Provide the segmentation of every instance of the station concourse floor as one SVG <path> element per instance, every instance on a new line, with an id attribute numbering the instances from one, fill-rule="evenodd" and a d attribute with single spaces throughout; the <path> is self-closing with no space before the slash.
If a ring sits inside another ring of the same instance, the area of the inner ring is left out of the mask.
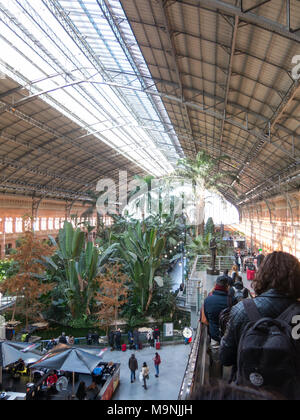
<path id="1" fill-rule="evenodd" d="M 109 350 L 103 355 L 103 361 L 107 362 L 111 361 L 121 363 L 121 378 L 120 385 L 112 400 L 177 400 L 182 383 L 190 353 L 192 347 L 179 344 L 181 345 L 173 345 L 163 346 L 159 352 L 162 362 L 160 369 L 160 377 L 155 379 L 155 370 L 153 361 L 156 351 L 155 349 L 147 347 L 140 351 L 128 351 L 124 353 L 116 351 L 112 352 Z M 137 374 L 136 382 L 131 385 L 130 375 L 130 371 L 128 367 L 128 362 L 131 354 L 135 354 L 138 361 L 139 367 Z M 148 382 L 148 391 L 141 386 L 143 385 L 139 380 L 139 374 L 145 361 L 150 369 L 150 379 Z"/>

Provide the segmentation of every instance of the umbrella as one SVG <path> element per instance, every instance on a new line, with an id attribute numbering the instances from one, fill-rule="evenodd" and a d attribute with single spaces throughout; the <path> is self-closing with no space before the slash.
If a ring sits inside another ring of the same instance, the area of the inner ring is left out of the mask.
<path id="1" fill-rule="evenodd" d="M 73 373 L 73 394 L 74 396 L 75 373 L 86 374 L 91 374 L 98 365 L 100 360 L 100 358 L 78 348 L 71 348 L 67 346 L 64 346 L 61 352 L 53 351 L 47 354 L 40 360 L 34 365 L 34 368 L 43 368 L 51 370 L 55 370 Z"/>
<path id="2" fill-rule="evenodd" d="M 41 356 L 40 352 L 27 351 L 23 351 L 27 349 L 29 344 L 19 343 L 14 343 L 2 342 L 2 357 L 3 367 L 6 367 L 17 362 L 17 361 L 21 359 L 27 364 L 33 363 L 39 360 Z"/>
<path id="3" fill-rule="evenodd" d="M 68 372 L 74 372 L 84 374 L 91 374 L 96 367 L 99 363 L 99 358 L 87 352 L 77 348 L 69 348 L 59 353 L 52 353 L 48 354 L 40 360 L 33 366 L 36 368 L 41 368 L 50 369 Z"/>

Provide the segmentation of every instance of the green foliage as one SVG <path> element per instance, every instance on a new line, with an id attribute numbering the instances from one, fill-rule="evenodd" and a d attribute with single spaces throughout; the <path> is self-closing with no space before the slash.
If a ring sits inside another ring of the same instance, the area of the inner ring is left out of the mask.
<path id="1" fill-rule="evenodd" d="M 4 259 L 6 260 L 0 260 L 0 282 L 6 279 L 14 276 L 18 271 L 18 264 L 12 260 Z"/>
<path id="2" fill-rule="evenodd" d="M 218 256 L 224 256 L 229 255 L 232 251 L 228 248 L 228 244 L 224 241 L 219 233 L 214 233 L 213 235 L 210 233 L 206 233 L 208 234 L 200 235 L 194 239 L 188 244 L 187 249 L 190 257 L 195 257 L 198 255 L 210 255 L 211 251 L 210 250 L 210 242 L 213 237 L 217 238 L 216 239 L 218 252 L 217 250 Z"/>
<path id="3" fill-rule="evenodd" d="M 170 278 L 166 276 L 164 280 L 164 286 L 160 288 L 156 288 L 153 298 L 152 302 L 149 309 L 149 314 L 156 319 L 164 319 L 164 321 L 172 321 L 174 314 L 176 310 L 176 297 L 177 293 L 172 292 L 172 282 Z"/>
<path id="4" fill-rule="evenodd" d="M 57 251 L 54 257 L 45 259 L 48 275 L 57 281 L 57 286 L 54 293 L 56 294 L 54 302 L 57 303 L 57 308 L 63 309 L 67 305 L 69 312 L 73 320 L 81 320 L 90 315 L 90 306 L 96 291 L 96 279 L 104 265 L 110 256 L 111 250 L 107 250 L 101 255 L 96 247 L 90 242 L 85 243 L 85 233 L 78 228 L 74 229 L 71 223 L 65 222 L 64 228 L 59 231 L 59 241 L 58 245 L 52 237 L 51 240 L 56 247 Z"/>
<path id="5" fill-rule="evenodd" d="M 223 155 L 215 159 L 204 151 L 200 151 L 194 159 L 189 158 L 179 159 L 177 166 L 178 166 L 177 175 L 186 179 L 190 179 L 195 187 L 202 185 L 206 189 L 210 191 L 219 192 L 220 189 L 228 187 L 235 195 L 236 192 L 232 186 L 233 181 L 239 182 L 239 178 L 234 173 L 227 171 L 223 171 L 221 172 L 216 170 L 216 165 L 225 160 L 230 160 L 230 156 Z M 227 181 L 232 182 L 229 184 Z"/>
<path id="6" fill-rule="evenodd" d="M 206 235 L 210 233 L 212 235 L 214 235 L 215 231 L 215 227 L 213 219 L 210 217 L 207 221 L 206 225 L 205 226 L 205 233 Z"/>
<path id="7" fill-rule="evenodd" d="M 153 229 L 147 230 L 137 221 L 134 227 L 130 226 L 126 232 L 120 235 L 118 252 L 122 261 L 127 269 L 133 284 L 133 293 L 135 297 L 135 302 L 143 313 L 147 312 L 152 300 L 154 288 L 154 278 L 158 269 L 161 264 L 166 241 L 164 237 L 160 237 L 157 230 Z"/>

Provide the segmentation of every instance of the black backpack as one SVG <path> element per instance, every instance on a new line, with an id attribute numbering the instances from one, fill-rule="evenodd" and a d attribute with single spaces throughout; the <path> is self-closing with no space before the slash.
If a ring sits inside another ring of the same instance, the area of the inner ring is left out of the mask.
<path id="1" fill-rule="evenodd" d="M 276 319 L 268 318 L 263 318 L 259 312 L 255 303 L 253 300 L 248 299 L 243 301 L 244 306 L 250 321 L 245 328 L 240 341 L 238 353 L 238 366 L 237 381 L 239 385 L 252 386 L 278 392 L 289 399 L 293 399 L 300 400 L 300 340 L 295 340 L 292 335 L 293 326 L 292 323 L 293 317 L 300 314 L 300 304 L 295 304 L 289 307 L 281 316 Z"/>
<path id="2" fill-rule="evenodd" d="M 236 300 L 238 303 L 245 299 L 245 294 L 246 290 L 245 286 L 243 289 L 238 289 L 234 286 L 233 285 L 234 296 Z"/>
<path id="3" fill-rule="evenodd" d="M 220 335 L 221 339 L 225 335 L 228 323 L 229 323 L 232 307 L 234 306 L 232 296 L 228 295 L 228 307 L 221 312 L 219 316 L 219 327 Z"/>

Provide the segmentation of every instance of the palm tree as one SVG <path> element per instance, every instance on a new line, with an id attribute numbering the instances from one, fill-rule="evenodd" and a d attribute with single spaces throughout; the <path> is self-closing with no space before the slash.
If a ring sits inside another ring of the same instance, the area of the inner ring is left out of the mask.
<path id="1" fill-rule="evenodd" d="M 216 171 L 216 164 L 225 159 L 231 159 L 227 156 L 221 156 L 215 159 L 204 151 L 200 151 L 197 155 L 195 159 L 187 158 L 180 159 L 177 164 L 177 169 L 176 173 L 179 177 L 192 182 L 193 192 L 196 205 L 196 215 L 197 223 L 196 236 L 199 236 L 199 226 L 204 223 L 205 213 L 205 197 L 206 191 L 215 192 L 223 197 L 220 191 L 224 188 L 230 188 L 235 195 L 236 193 L 235 189 L 230 184 L 226 183 L 226 179 L 230 178 L 233 181 L 239 182 L 239 179 L 233 173 L 225 171 L 221 172 Z"/>

